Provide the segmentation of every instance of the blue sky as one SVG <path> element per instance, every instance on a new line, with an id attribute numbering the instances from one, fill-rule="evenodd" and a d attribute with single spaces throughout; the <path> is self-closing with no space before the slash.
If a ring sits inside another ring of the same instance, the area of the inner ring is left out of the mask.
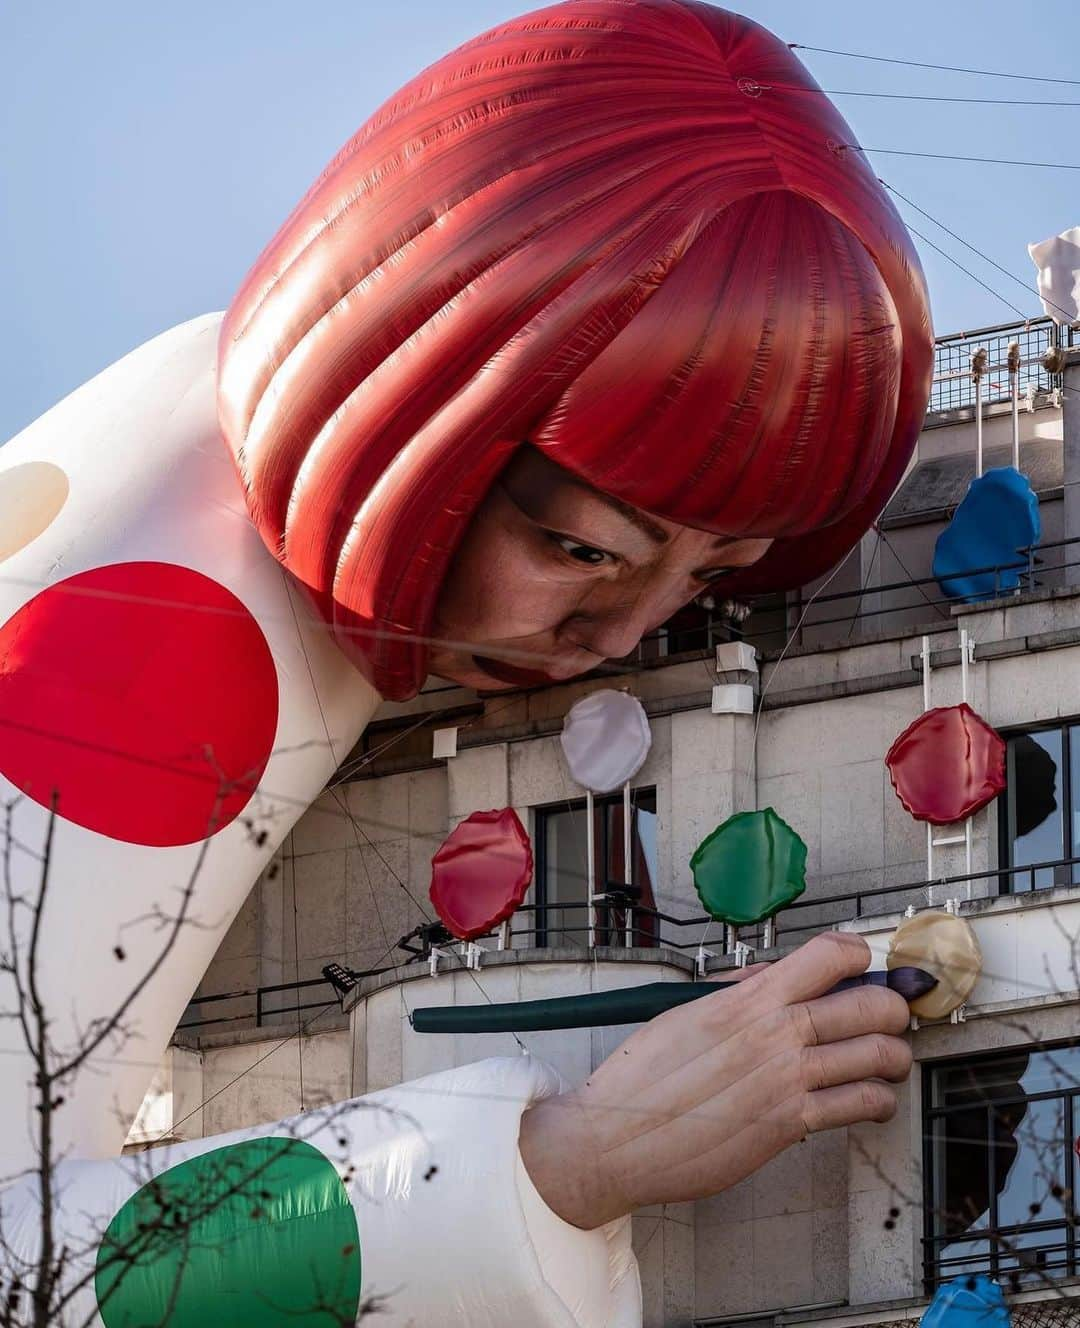
<path id="1" fill-rule="evenodd" d="M 60 0 L 37 5 L 0 0 L 0 158 L 4 195 L 0 218 L 0 439 L 9 436 L 87 378 L 150 336 L 199 313 L 225 306 L 248 266 L 329 157 L 398 85 L 455 44 L 528 6 L 528 0 L 186 0 L 180 5 L 131 0 Z M 1013 0 L 986 0 L 976 7 L 925 0 L 873 4 L 860 0 L 746 0 L 741 9 L 792 42 L 912 59 L 1080 79 L 1080 7 L 1072 0 L 1043 0 L 1037 32 Z M 880 156 L 874 159 L 879 175 L 1005 267 L 1026 279 L 1033 275 L 1025 245 L 1080 222 L 1080 174 Z M 1074 109 L 936 103 L 835 96 L 861 143 L 870 147 L 1080 163 Z M 1012 82 L 883 65 L 803 52 L 805 60 L 825 90 L 1080 101 L 1080 86 Z M 1014 312 L 916 239 L 930 279 L 937 330 L 942 333 L 1008 321 Z M 1036 299 L 912 213 L 913 225 L 955 255 L 1026 313 L 1039 313 Z"/>

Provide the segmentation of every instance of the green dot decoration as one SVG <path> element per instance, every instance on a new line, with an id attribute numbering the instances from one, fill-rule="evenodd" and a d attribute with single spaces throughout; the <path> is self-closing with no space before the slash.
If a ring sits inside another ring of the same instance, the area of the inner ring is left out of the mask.
<path id="1" fill-rule="evenodd" d="M 346 1188 L 330 1158 L 307 1142 L 289 1138 L 260 1138 L 212 1150 L 172 1167 L 143 1186 L 113 1217 L 98 1249 L 95 1282 L 98 1310 L 106 1328 L 141 1328 L 166 1323 L 171 1328 L 336 1328 L 355 1321 L 360 1303 L 361 1263 L 357 1220 Z"/>
<path id="2" fill-rule="evenodd" d="M 715 920 L 737 926 L 753 924 L 770 917 L 805 891 L 806 844 L 771 807 L 761 810 L 734 814 L 709 834 L 696 849 L 690 861 L 694 882 L 703 906 Z"/>

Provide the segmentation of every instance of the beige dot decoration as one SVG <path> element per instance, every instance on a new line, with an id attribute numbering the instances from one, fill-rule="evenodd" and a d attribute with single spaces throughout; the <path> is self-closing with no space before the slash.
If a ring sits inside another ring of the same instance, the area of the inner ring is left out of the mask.
<path id="1" fill-rule="evenodd" d="M 887 970 L 910 965 L 925 970 L 939 980 L 937 986 L 910 1003 L 912 1014 L 924 1019 L 943 1019 L 965 1002 L 980 976 L 982 965 L 982 953 L 973 930 L 965 920 L 949 912 L 927 911 L 903 920 L 892 938 L 886 959 Z"/>
<path id="2" fill-rule="evenodd" d="M 64 506 L 69 494 L 68 476 L 60 467 L 48 462 L 33 461 L 15 465 L 0 472 L 0 563 L 19 552 L 46 530 Z"/>

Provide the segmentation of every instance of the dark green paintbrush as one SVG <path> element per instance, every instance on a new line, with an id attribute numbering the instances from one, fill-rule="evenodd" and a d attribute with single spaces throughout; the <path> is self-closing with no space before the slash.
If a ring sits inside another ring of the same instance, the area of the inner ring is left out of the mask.
<path id="1" fill-rule="evenodd" d="M 631 988 L 543 1000 L 462 1006 L 428 1007 L 414 1010 L 409 1017 L 414 1031 L 425 1033 L 525 1032 L 640 1023 L 674 1007 L 733 986 L 738 982 L 657 982 Z M 910 1003 L 933 988 L 938 982 L 930 973 L 915 967 L 899 967 L 890 971 L 874 970 L 839 982 L 830 992 L 838 992 L 866 985 L 880 985 L 896 991 Z"/>

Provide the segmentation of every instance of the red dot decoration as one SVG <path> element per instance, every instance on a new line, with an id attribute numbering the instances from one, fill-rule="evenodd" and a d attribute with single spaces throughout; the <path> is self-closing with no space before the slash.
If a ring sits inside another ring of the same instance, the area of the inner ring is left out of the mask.
<path id="1" fill-rule="evenodd" d="M 513 809 L 474 812 L 449 835 L 432 859 L 430 898 L 440 919 L 454 936 L 467 941 L 483 935 L 511 916 L 524 899 L 532 879 L 533 859 L 529 837 Z"/>
<path id="2" fill-rule="evenodd" d="M 1005 742 L 966 702 L 955 706 L 931 709 L 923 714 L 895 740 L 885 759 L 895 791 L 908 812 L 915 818 L 940 826 L 961 821 L 986 805 L 1005 788 Z"/>
<path id="3" fill-rule="evenodd" d="M 239 599 L 216 581 L 187 567 L 157 562 L 128 562 L 97 568 L 65 579 L 36 595 L 0 628 L 0 773 L 42 807 L 54 801 L 63 818 L 119 841 L 161 847 L 198 842 L 228 825 L 250 801 L 271 753 L 277 726 L 278 690 L 274 660 L 260 626 Z"/>

